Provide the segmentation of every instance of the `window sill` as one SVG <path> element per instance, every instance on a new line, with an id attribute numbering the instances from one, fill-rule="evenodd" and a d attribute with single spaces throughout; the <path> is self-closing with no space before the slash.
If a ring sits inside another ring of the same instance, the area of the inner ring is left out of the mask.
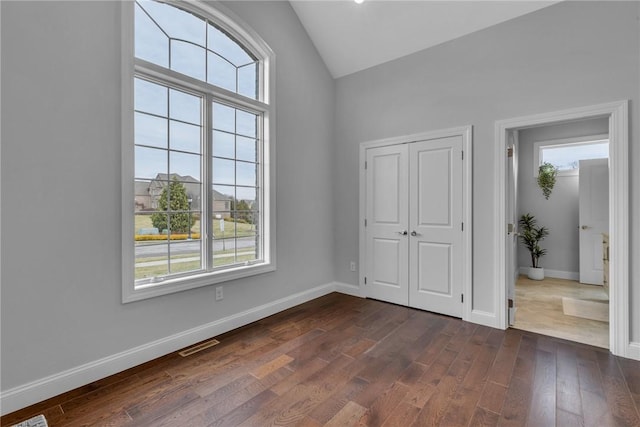
<path id="1" fill-rule="evenodd" d="M 266 273 L 277 270 L 274 263 L 265 263 L 261 264 L 248 266 L 241 266 L 236 268 L 223 271 L 205 273 L 196 275 L 165 280 L 161 282 L 136 286 L 131 286 L 124 290 L 122 298 L 122 303 L 128 303 L 156 297 L 224 282 Z"/>

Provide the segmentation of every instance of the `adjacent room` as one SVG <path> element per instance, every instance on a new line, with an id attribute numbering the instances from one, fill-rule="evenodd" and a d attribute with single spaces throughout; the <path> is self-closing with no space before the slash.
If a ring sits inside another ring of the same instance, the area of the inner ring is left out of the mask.
<path id="1" fill-rule="evenodd" d="M 514 327 L 605 348 L 609 348 L 609 312 L 606 265 L 609 203 L 608 192 L 608 120 L 603 118 L 570 122 L 562 125 L 542 126 L 519 130 L 515 157 L 517 161 L 517 209 L 520 228 L 518 232 L 521 243 L 525 243 L 524 236 L 531 236 L 544 229 L 546 234 L 532 240 L 529 247 L 522 244 L 518 247 L 518 274 L 516 290 Z M 533 264 L 531 247 L 540 246 L 544 252 L 536 259 L 543 276 L 532 279 L 528 269 Z M 548 164 L 553 166 L 551 184 L 538 178 Z M 524 215 L 537 221 L 528 233 L 523 228 L 522 219 Z"/>
<path id="2" fill-rule="evenodd" d="M 640 181 L 640 1 L 211 1 L 192 0 L 60 1 L 0 1 L 0 206 L 0 411 L 2 426 L 233 426 L 298 425 L 313 426 L 640 425 Z M 534 238 L 530 252 L 523 241 L 528 226 Z"/>

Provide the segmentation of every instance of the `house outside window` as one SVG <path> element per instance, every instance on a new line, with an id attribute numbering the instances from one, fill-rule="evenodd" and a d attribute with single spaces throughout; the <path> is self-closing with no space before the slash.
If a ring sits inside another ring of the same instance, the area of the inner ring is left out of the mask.
<path id="1" fill-rule="evenodd" d="M 274 156 L 272 92 L 273 76 L 273 54 L 259 37 L 228 12 L 199 3 L 167 2 L 140 0 L 133 3 L 123 2 L 123 21 L 133 24 L 131 37 L 124 36 L 123 53 L 128 59 L 122 73 L 129 84 L 123 86 L 123 97 L 131 102 L 123 107 L 123 195 L 128 199 L 123 202 L 123 301 L 127 302 L 275 270 L 274 173 L 271 160 Z"/>

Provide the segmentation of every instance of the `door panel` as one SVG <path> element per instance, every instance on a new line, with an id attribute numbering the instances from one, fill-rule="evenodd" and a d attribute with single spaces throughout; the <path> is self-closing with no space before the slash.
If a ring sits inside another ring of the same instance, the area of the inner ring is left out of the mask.
<path id="1" fill-rule="evenodd" d="M 462 137 L 458 136 L 411 143 L 409 150 L 409 173 L 410 177 L 409 218 L 410 237 L 409 248 L 409 300 L 410 306 L 458 317 L 462 316 L 461 294 L 462 290 L 462 269 L 454 267 L 455 260 L 462 259 Z"/>
<path id="2" fill-rule="evenodd" d="M 397 239 L 393 240 L 387 239 L 373 238 L 373 257 L 376 261 L 373 267 L 374 268 L 372 278 L 376 284 L 383 286 L 390 286 L 400 288 L 401 282 L 399 272 L 401 262 L 400 257 L 403 251 L 400 246 L 405 244 L 405 242 L 401 242 Z"/>
<path id="3" fill-rule="evenodd" d="M 580 257 L 580 283 L 603 285 L 603 272 L 602 233 L 607 233 L 609 220 L 608 216 L 609 208 L 608 179 L 608 159 L 599 159 L 595 160 L 581 160 L 579 168 L 579 206 L 580 228 L 579 235 Z"/>
<path id="4" fill-rule="evenodd" d="M 368 149 L 366 159 L 367 164 L 366 183 L 366 256 L 365 276 L 367 281 L 366 293 L 370 297 L 408 306 L 408 248 L 406 231 L 408 224 L 408 178 L 407 145 L 402 145 L 391 146 Z"/>
<path id="5" fill-rule="evenodd" d="M 423 294 L 430 294 L 441 295 L 451 297 L 453 291 L 452 280 L 452 270 L 451 245 L 447 244 L 423 243 L 418 244 L 418 267 L 417 292 Z M 424 298 L 429 298 L 429 295 L 425 295 Z M 425 288 L 423 285 L 429 285 Z"/>
<path id="6" fill-rule="evenodd" d="M 442 149 L 431 149 L 418 152 L 417 164 L 419 165 L 417 185 L 417 194 L 419 195 L 418 218 L 418 224 L 426 226 L 451 226 L 451 179 L 450 175 L 451 169 L 451 150 L 447 148 Z M 419 167 L 422 165 L 427 165 L 427 167 Z M 435 204 L 433 201 L 439 201 Z"/>

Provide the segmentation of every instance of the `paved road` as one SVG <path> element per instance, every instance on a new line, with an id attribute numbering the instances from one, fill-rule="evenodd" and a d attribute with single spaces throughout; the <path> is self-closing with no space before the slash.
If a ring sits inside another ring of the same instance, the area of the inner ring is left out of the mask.
<path id="1" fill-rule="evenodd" d="M 234 249 L 237 241 L 237 249 L 255 247 L 255 237 L 241 237 L 236 240 L 232 239 L 228 239 L 223 242 L 219 240 L 214 241 L 214 251 L 227 250 Z M 167 247 L 166 243 L 150 243 L 144 245 L 136 246 L 135 252 L 137 258 L 142 258 L 167 255 Z M 171 253 L 176 255 L 194 253 L 200 250 L 200 240 L 194 240 L 192 241 L 171 241 Z"/>

